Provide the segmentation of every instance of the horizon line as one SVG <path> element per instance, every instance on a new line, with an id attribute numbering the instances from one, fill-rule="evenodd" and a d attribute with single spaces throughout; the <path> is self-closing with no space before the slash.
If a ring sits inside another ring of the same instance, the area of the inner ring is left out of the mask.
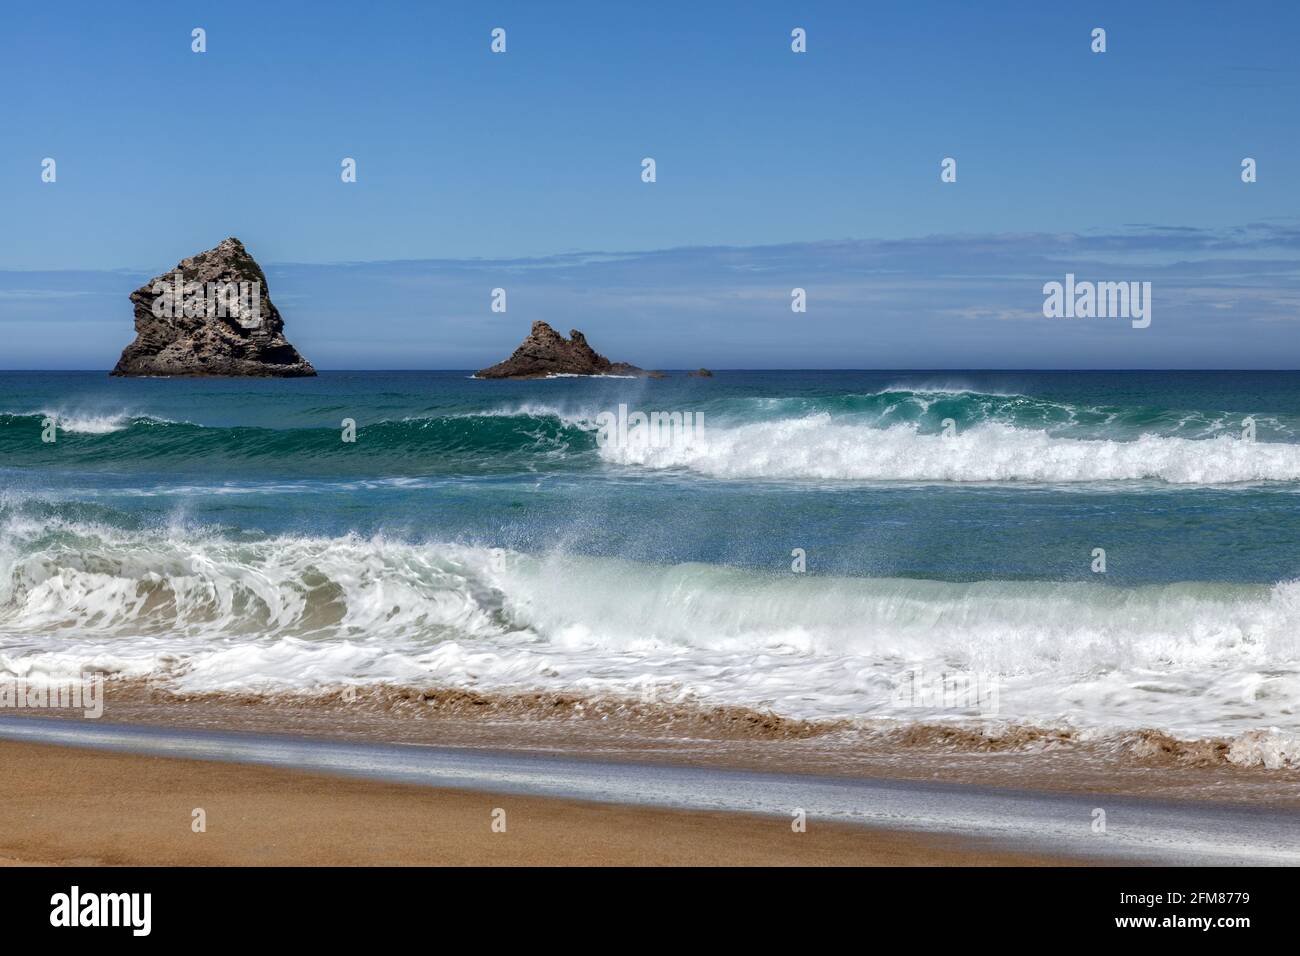
<path id="1" fill-rule="evenodd" d="M 1100 367 L 891 367 L 869 368 L 829 367 L 767 367 L 731 368 L 695 366 L 691 367 L 655 369 L 651 371 L 692 373 L 703 367 L 714 373 L 793 372 L 844 372 L 910 374 L 941 372 L 990 373 L 1160 373 L 1298 373 L 1300 368 L 1259 368 L 1179 367 L 1175 368 L 1135 367 L 1104 368 Z M 302 380 L 318 377 L 320 373 L 470 373 L 469 377 L 481 381 L 545 381 L 554 379 L 655 380 L 645 376 L 561 375 L 536 378 L 475 378 L 476 368 L 318 368 L 318 376 L 196 375 L 137 375 L 115 376 L 120 379 L 268 380 L 287 379 Z M 110 375 L 112 368 L 3 368 L 0 374 L 29 374 L 52 373 L 99 374 Z"/>

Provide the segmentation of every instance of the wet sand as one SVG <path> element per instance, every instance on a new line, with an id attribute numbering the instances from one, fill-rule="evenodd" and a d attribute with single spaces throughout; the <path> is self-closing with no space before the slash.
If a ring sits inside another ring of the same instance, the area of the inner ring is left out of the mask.
<path id="1" fill-rule="evenodd" d="M 670 707 L 565 695 L 485 695 L 446 689 L 364 687 L 349 695 L 177 695 L 165 687 L 143 681 L 114 681 L 106 685 L 103 722 L 354 741 L 458 747 L 583 758 L 923 782 L 931 781 L 1073 794 L 1126 796 L 1300 810 L 1300 769 L 1271 769 L 1230 764 L 1219 742 L 1177 742 L 1157 733 L 1139 732 L 1104 741 L 1012 725 L 983 732 L 953 724 L 867 730 L 789 720 L 741 708 Z M 56 711 L 8 711 L 11 716 L 60 717 Z"/>
<path id="2" fill-rule="evenodd" d="M 746 814 L 666 810 L 459 790 L 446 790 L 242 764 L 155 757 L 47 745 L 0 742 L 0 865 L 1003 865 L 1046 865 L 1069 860 L 1008 850 L 952 837 L 809 820 L 807 832 L 795 833 L 787 819 Z M 206 813 L 206 832 L 192 832 L 195 808 Z M 505 833 L 493 832 L 494 810 L 505 810 Z"/>
<path id="3" fill-rule="evenodd" d="M 390 743 L 91 721 L 0 718 L 0 740 L 159 759 L 212 762 L 446 791 L 561 802 L 567 805 L 600 805 L 634 813 L 687 812 L 784 823 L 806 818 L 809 827 L 829 824 L 933 836 L 944 848 L 975 839 L 983 850 L 1042 858 L 1070 858 L 1114 864 L 1157 863 L 1180 865 L 1300 865 L 1300 812 L 1283 807 L 1036 790 L 1005 778 L 1001 786 L 739 769 L 694 762 L 612 760 L 585 755 Z"/>
<path id="4" fill-rule="evenodd" d="M 1168 861 L 1192 845 L 1185 862 L 1286 862 L 1300 845 L 1300 772 L 1232 765 L 1216 741 L 1183 743 L 1139 733 L 1116 743 L 1015 726 L 979 732 L 953 725 L 874 730 L 806 724 L 741 709 L 660 707 L 565 696 L 486 697 L 463 691 L 379 688 L 312 696 L 177 695 L 163 685 L 119 680 L 107 685 L 103 719 L 87 720 L 72 712 L 7 710 L 3 720 L 15 726 L 56 728 L 53 736 L 0 740 L 0 858 L 11 863 L 310 864 L 669 864 L 973 865 Z M 815 778 L 826 815 L 809 820 L 806 834 L 791 831 L 788 806 L 809 806 L 804 782 Z M 77 736 L 115 728 L 137 737 L 108 752 Z M 1108 808 L 1117 837 L 1100 843 L 1088 835 L 1092 809 Z M 141 742 L 153 727 L 161 735 L 235 736 L 187 745 Z M 771 776 L 740 799 L 733 773 Z M 190 833 L 193 808 L 208 811 L 208 832 Z M 507 810 L 507 833 L 490 829 L 494 808 Z M 238 755 L 246 737 L 263 755 Z M 662 782 L 665 799 L 642 798 Z M 696 779 L 715 793 L 697 800 Z M 390 768 L 387 776 L 370 766 L 373 757 Z M 416 746 L 394 758 L 394 744 Z"/>

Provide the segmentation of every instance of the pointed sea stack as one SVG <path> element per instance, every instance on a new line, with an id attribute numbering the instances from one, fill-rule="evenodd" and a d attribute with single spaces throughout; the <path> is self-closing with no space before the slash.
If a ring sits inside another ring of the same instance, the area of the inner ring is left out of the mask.
<path id="1" fill-rule="evenodd" d="M 508 359 L 496 365 L 478 371 L 474 377 L 492 379 L 524 379 L 543 378 L 557 375 L 665 377 L 662 372 L 645 370 L 626 363 L 614 363 L 592 349 L 581 332 L 572 329 L 567 340 L 545 322 L 535 321 L 528 336 Z"/>
<path id="2" fill-rule="evenodd" d="M 231 236 L 212 249 L 182 260 L 174 269 L 149 281 L 130 295 L 135 311 L 136 340 L 125 348 L 112 376 L 185 376 L 296 377 L 317 375 L 315 369 L 283 336 L 283 320 L 269 297 L 265 274 L 239 240 Z"/>

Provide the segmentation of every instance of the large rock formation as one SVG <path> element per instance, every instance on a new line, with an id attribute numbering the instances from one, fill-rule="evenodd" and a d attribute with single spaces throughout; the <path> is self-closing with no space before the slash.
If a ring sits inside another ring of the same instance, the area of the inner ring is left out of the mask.
<path id="1" fill-rule="evenodd" d="M 661 372 L 648 371 L 626 363 L 613 363 L 592 349 L 581 332 L 572 329 L 567 340 L 545 322 L 535 320 L 527 337 L 507 360 L 475 373 L 478 378 L 541 378 L 557 375 L 626 375 L 652 377 L 663 377 Z"/>
<path id="2" fill-rule="evenodd" d="M 136 340 L 125 348 L 112 376 L 314 376 L 315 368 L 284 338 L 282 318 L 269 297 L 265 274 L 238 239 L 230 237 L 216 247 L 181 261 L 175 268 L 143 285 L 129 296 L 135 308 Z"/>

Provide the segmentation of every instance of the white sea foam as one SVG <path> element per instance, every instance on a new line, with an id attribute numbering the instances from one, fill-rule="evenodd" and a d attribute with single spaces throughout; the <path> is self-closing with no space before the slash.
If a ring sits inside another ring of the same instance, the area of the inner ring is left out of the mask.
<path id="1" fill-rule="evenodd" d="M 468 413 L 468 417 L 530 417 L 541 418 L 552 417 L 569 426 L 595 431 L 597 427 L 595 419 L 601 409 L 575 408 L 535 402 L 522 402 L 517 404 L 495 408 L 491 411 Z"/>
<path id="2" fill-rule="evenodd" d="M 70 434 L 105 435 L 126 430 L 134 423 L 161 424 L 178 424 L 170 420 L 153 416 L 137 416 L 125 411 L 112 413 L 59 410 L 48 409 L 26 412 L 25 415 L 42 419 L 52 418 L 60 431 Z"/>
<path id="3" fill-rule="evenodd" d="M 639 696 L 650 683 L 661 701 L 692 700 L 767 708 L 792 717 L 915 721 L 968 716 L 968 712 L 899 697 L 899 688 L 913 673 L 995 675 L 1001 718 L 1088 728 L 1159 728 L 1179 736 L 1238 735 L 1232 759 L 1269 766 L 1295 764 L 1300 730 L 1300 582 L 1262 586 L 1187 583 L 1122 589 L 1089 583 L 976 582 L 776 576 L 711 565 L 656 566 L 614 559 L 527 555 L 493 549 L 351 537 L 335 539 L 283 537 L 247 543 L 185 532 L 130 533 L 80 524 L 26 525 L 15 519 L 0 542 L 0 674 L 68 676 L 84 668 L 171 679 L 180 690 L 309 691 L 355 683 L 412 683 L 494 690 L 549 690 Z"/>
<path id="4" fill-rule="evenodd" d="M 635 379 L 639 377 L 634 375 L 602 374 L 555 373 L 551 373 L 544 376 L 543 380 L 556 379 L 578 378 L 589 379 Z"/>
<path id="5" fill-rule="evenodd" d="M 56 420 L 58 429 L 66 433 L 102 435 L 125 430 L 131 423 L 131 417 L 125 414 L 68 414 L 56 412 L 41 412 L 42 417 L 50 416 Z"/>
<path id="6" fill-rule="evenodd" d="M 1202 440 L 1146 435 L 1131 441 L 1091 440 L 1057 437 L 1046 432 L 985 423 L 950 437 L 921 431 L 910 425 L 880 428 L 837 422 L 830 414 L 820 413 L 801 417 L 707 429 L 706 440 L 654 446 L 603 446 L 599 452 L 608 462 L 650 469 L 681 469 L 716 478 L 944 482 L 1034 482 L 1059 483 L 1152 480 L 1176 484 L 1203 485 L 1300 480 L 1300 444 L 1248 442 L 1227 436 Z"/>

